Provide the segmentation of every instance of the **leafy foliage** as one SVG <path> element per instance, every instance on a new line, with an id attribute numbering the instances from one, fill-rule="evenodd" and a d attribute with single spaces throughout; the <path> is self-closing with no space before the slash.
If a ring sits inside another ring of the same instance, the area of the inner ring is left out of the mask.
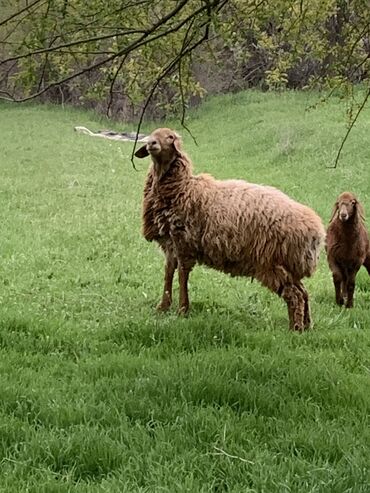
<path id="1" fill-rule="evenodd" d="M 3 71 L 12 71 L 12 62 L 16 62 L 16 69 L 4 79 L 6 90 L 2 92 L 20 99 L 43 95 L 47 91 L 73 101 L 76 96 L 80 102 L 104 100 L 110 109 L 114 100 L 123 100 L 135 110 L 146 98 L 149 92 L 167 76 L 161 87 L 166 98 L 158 97 L 156 105 L 170 111 L 176 108 L 185 96 L 202 95 L 202 90 L 190 73 L 191 51 L 207 36 L 212 13 L 223 6 L 227 2 L 218 0 L 206 2 L 197 0 L 167 1 L 148 0 L 136 1 L 131 0 L 107 2 L 103 0 L 94 0 L 88 4 L 78 0 L 49 0 L 45 2 L 35 1 L 21 14 L 2 23 L 2 37 L 7 46 L 3 51 Z M 13 10 L 21 13 L 23 4 L 20 0 Z M 179 78 L 180 65 L 187 77 Z"/>
<path id="2" fill-rule="evenodd" d="M 338 92 L 349 100 L 349 122 L 353 121 L 357 110 L 351 86 L 357 82 L 369 83 L 370 55 L 370 11 L 367 0 L 179 0 L 114 0 L 108 3 L 103 0 L 93 0 L 87 4 L 81 0 L 36 0 L 32 2 L 0 0 L 0 7 L 4 17 L 0 24 L 1 51 L 0 70 L 0 94 L 10 99 L 21 100 L 41 96 L 57 101 L 66 101 L 107 110 L 108 114 L 118 114 L 128 117 L 135 117 L 143 110 L 149 110 L 152 115 L 163 116 L 185 109 L 189 102 L 199 99 L 208 89 L 232 90 L 255 86 L 273 90 L 314 87 Z"/>
<path id="3" fill-rule="evenodd" d="M 287 1 L 283 0 L 261 2 L 251 14 L 251 6 L 241 0 L 233 0 L 229 8 L 228 22 L 220 26 L 224 33 L 224 39 L 229 40 L 227 47 L 236 59 L 243 61 L 239 65 L 245 78 L 253 85 L 261 80 L 267 88 L 274 89 L 288 86 L 301 88 L 307 85 L 321 87 L 341 86 L 368 78 L 370 49 L 370 11 L 365 0 L 356 0 L 349 2 L 338 0 Z"/>

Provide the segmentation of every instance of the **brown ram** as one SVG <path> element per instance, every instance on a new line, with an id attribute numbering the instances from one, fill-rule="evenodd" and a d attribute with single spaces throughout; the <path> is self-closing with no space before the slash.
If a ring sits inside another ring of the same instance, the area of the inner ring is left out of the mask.
<path id="1" fill-rule="evenodd" d="M 165 279 L 163 296 L 158 308 L 164 310 L 170 306 L 172 299 L 172 283 L 174 272 L 178 267 L 180 291 L 179 311 L 184 314 L 189 310 L 188 285 L 189 273 L 197 262 L 235 276 L 246 276 L 255 278 L 287 302 L 290 325 L 293 330 L 303 330 L 310 326 L 310 316 L 308 294 L 302 283 L 302 279 L 312 275 L 316 267 L 320 250 L 324 242 L 325 232 L 321 220 L 313 210 L 293 200 L 280 191 L 272 187 L 253 184 L 240 180 L 219 181 L 207 174 L 193 175 L 191 161 L 183 151 L 180 137 L 171 129 L 161 128 L 151 133 L 147 143 L 135 153 L 140 159 L 151 154 L 152 162 L 144 189 L 143 216 L 143 232 L 145 239 L 157 241 L 164 251 L 166 258 Z"/>
<path id="2" fill-rule="evenodd" d="M 336 302 L 339 306 L 344 304 L 348 308 L 353 307 L 353 298 L 355 287 L 355 278 L 358 271 L 363 264 L 370 275 L 370 257 L 369 236 L 364 224 L 364 213 L 362 205 L 352 193 L 348 192 L 344 192 L 337 198 L 329 225 L 327 231 L 326 246 L 328 263 L 333 275 L 333 279 L 336 297 Z"/>

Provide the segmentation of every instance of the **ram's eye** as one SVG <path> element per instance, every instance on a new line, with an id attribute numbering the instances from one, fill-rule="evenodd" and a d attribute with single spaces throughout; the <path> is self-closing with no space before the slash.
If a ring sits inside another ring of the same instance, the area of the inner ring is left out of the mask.
<path id="1" fill-rule="evenodd" d="M 173 135 L 170 135 L 169 134 L 168 139 L 173 140 L 174 140 L 174 136 Z"/>

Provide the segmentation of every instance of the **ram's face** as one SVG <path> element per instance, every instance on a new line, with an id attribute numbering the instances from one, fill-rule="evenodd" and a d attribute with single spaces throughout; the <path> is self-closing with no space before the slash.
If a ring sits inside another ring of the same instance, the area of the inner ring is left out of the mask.
<path id="1" fill-rule="evenodd" d="M 175 151 L 175 146 L 174 144 L 178 137 L 174 132 L 169 129 L 158 129 L 151 134 L 148 140 L 147 147 L 148 152 L 152 155 L 157 155 L 164 151 L 164 152 Z"/>
<path id="2" fill-rule="evenodd" d="M 356 214 L 356 210 L 357 202 L 356 198 L 351 194 L 347 193 L 343 193 L 340 197 L 339 195 L 336 205 L 338 217 L 340 221 L 345 222 L 349 220 L 352 216 Z"/>
<path id="3" fill-rule="evenodd" d="M 147 143 L 136 152 L 134 156 L 141 158 L 148 156 L 149 154 L 155 158 L 159 158 L 162 160 L 171 160 L 173 157 L 181 152 L 181 140 L 179 135 L 171 129 L 165 128 L 158 128 L 147 138 Z"/>

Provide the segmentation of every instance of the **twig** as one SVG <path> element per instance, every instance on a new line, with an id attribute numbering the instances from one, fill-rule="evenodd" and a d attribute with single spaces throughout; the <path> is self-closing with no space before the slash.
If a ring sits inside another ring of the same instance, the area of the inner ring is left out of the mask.
<path id="1" fill-rule="evenodd" d="M 111 116 L 109 114 L 111 106 L 113 102 L 113 99 L 114 87 L 117 77 L 123 66 L 127 58 L 128 54 L 126 54 L 122 59 L 119 65 L 116 70 L 110 85 L 109 92 L 109 99 L 106 112 L 107 117 Z"/>
<path id="2" fill-rule="evenodd" d="M 223 455 L 227 457 L 232 459 L 236 459 L 249 464 L 253 465 L 256 464 L 252 461 L 246 459 L 239 456 L 234 455 L 230 454 L 222 449 L 218 447 L 214 446 L 214 449 L 218 452 L 213 453 L 213 455 Z"/>
<path id="3" fill-rule="evenodd" d="M 110 33 L 112 34 L 92 37 L 55 46 L 51 48 L 46 48 L 32 51 L 22 55 L 18 55 L 14 57 L 10 57 L 4 60 L 0 61 L 0 65 L 11 61 L 33 56 L 51 51 L 58 51 L 58 49 L 100 40 L 108 39 L 121 34 L 119 33 Z M 173 17 L 185 6 L 188 0 L 182 0 L 172 11 L 163 17 L 157 22 L 151 26 L 148 30 L 128 30 L 120 35 L 135 34 L 142 34 L 143 36 L 138 41 L 146 38 Z M 193 12 L 183 23 L 180 23 L 180 27 L 195 15 Z M 129 50 L 123 49 L 115 55 L 118 56 L 124 54 Z M 205 9 L 204 6 L 197 11 L 201 11 Z M 135 46 L 135 42 L 131 44 Z M 167 33 L 162 33 L 163 35 Z"/>
<path id="4" fill-rule="evenodd" d="M 0 26 L 4 25 L 5 24 L 16 17 L 20 15 L 24 12 L 30 9 L 34 6 L 42 1 L 43 0 L 35 0 L 34 2 L 20 10 L 13 14 L 7 18 L 1 21 L 0 22 Z M 42 2 L 45 3 L 45 1 Z"/>
<path id="5" fill-rule="evenodd" d="M 344 65 L 346 66 L 349 62 L 352 55 L 353 55 L 354 51 L 358 44 L 361 40 L 370 26 L 370 23 L 367 23 L 363 29 L 358 35 L 352 45 L 350 49 L 348 54 L 347 59 Z"/>
<path id="6" fill-rule="evenodd" d="M 349 135 L 358 118 L 360 114 L 364 108 L 370 96 L 370 87 L 369 87 L 366 94 L 364 99 L 355 116 L 351 122 L 343 139 L 342 140 L 341 144 L 337 153 L 335 161 L 333 166 L 328 166 L 327 168 L 335 169 L 337 166 L 342 150 Z"/>
<path id="7" fill-rule="evenodd" d="M 33 57 L 31 56 L 52 52 L 57 52 L 61 49 L 79 45 L 112 38 L 115 37 L 127 36 L 133 34 L 144 34 L 147 32 L 144 30 L 137 30 L 133 29 L 122 32 L 113 33 L 86 38 L 74 41 L 36 50 L 27 53 L 14 56 L 0 61 L 0 66 L 11 61 L 19 60 L 24 58 Z"/>
<path id="8" fill-rule="evenodd" d="M 128 54 L 134 50 L 153 41 L 161 38 L 177 31 L 190 20 L 195 16 L 205 10 L 205 6 L 203 6 L 173 27 L 150 37 L 161 25 L 166 23 L 172 16 L 176 15 L 187 2 L 189 0 L 184 0 L 176 6 L 177 7 L 146 31 L 143 36 L 118 52 L 104 59 L 85 67 L 81 70 L 59 80 L 51 83 L 41 90 L 23 98 L 17 99 L 15 97 L 5 98 L 14 102 L 24 102 L 35 98 L 41 95 L 53 87 L 54 87 L 69 81 L 100 67 L 120 56 Z M 31 56 L 34 53 L 30 53 L 27 55 Z M 5 60 L 9 61 L 10 59 Z"/>
<path id="9" fill-rule="evenodd" d="M 181 100 L 182 111 L 181 120 L 181 125 L 189 134 L 192 138 L 195 144 L 198 146 L 197 140 L 194 136 L 191 131 L 185 123 L 186 109 L 185 99 L 183 87 L 182 82 L 182 63 L 183 57 L 181 57 L 178 64 L 179 83 L 179 87 Z M 194 22 L 194 18 L 188 28 L 184 37 L 180 53 L 184 50 L 190 30 L 192 27 Z"/>
<path id="10" fill-rule="evenodd" d="M 205 32 L 201 38 L 195 43 L 191 46 L 186 49 L 182 50 L 167 66 L 162 72 L 153 85 L 151 90 L 143 106 L 136 131 L 136 136 L 131 156 L 131 162 L 135 170 L 134 158 L 138 137 L 146 110 L 160 82 L 175 68 L 177 63 L 186 55 L 191 52 L 202 43 L 207 39 L 208 34 L 208 30 L 205 30 Z M 199 28 L 203 27 L 206 23 L 210 22 L 210 19 L 206 19 L 208 20 L 201 26 Z"/>
<path id="11" fill-rule="evenodd" d="M 64 98 L 65 100 L 64 93 L 62 87 L 63 86 L 58 86 L 59 91 L 61 95 L 61 105 L 64 110 Z"/>
<path id="12" fill-rule="evenodd" d="M 10 100 L 12 100 L 12 95 L 7 91 L 1 90 L 0 88 L 0 98 Z M 2 98 L 1 94 L 3 94 L 7 96 L 6 98 Z"/>
<path id="13" fill-rule="evenodd" d="M 198 27 L 198 31 L 204 27 L 205 27 L 205 31 L 202 37 L 194 44 L 186 49 L 184 49 L 186 44 L 188 45 L 185 40 L 179 54 L 170 62 L 162 73 L 156 80 L 143 106 L 136 131 L 136 136 L 131 156 L 131 162 L 135 171 L 136 169 L 134 161 L 135 153 L 138 137 L 146 110 L 159 84 L 176 66 L 185 56 L 193 51 L 201 44 L 209 38 L 209 28 L 211 21 L 210 6 L 209 2 L 205 7 L 208 13 L 207 20 Z M 221 1 L 217 0 L 212 5 L 213 7 L 217 6 L 214 11 L 219 11 L 227 4 L 228 0 Z M 198 9 L 198 12 L 205 9 Z M 187 36 L 188 32 L 187 30 L 185 37 Z"/>

